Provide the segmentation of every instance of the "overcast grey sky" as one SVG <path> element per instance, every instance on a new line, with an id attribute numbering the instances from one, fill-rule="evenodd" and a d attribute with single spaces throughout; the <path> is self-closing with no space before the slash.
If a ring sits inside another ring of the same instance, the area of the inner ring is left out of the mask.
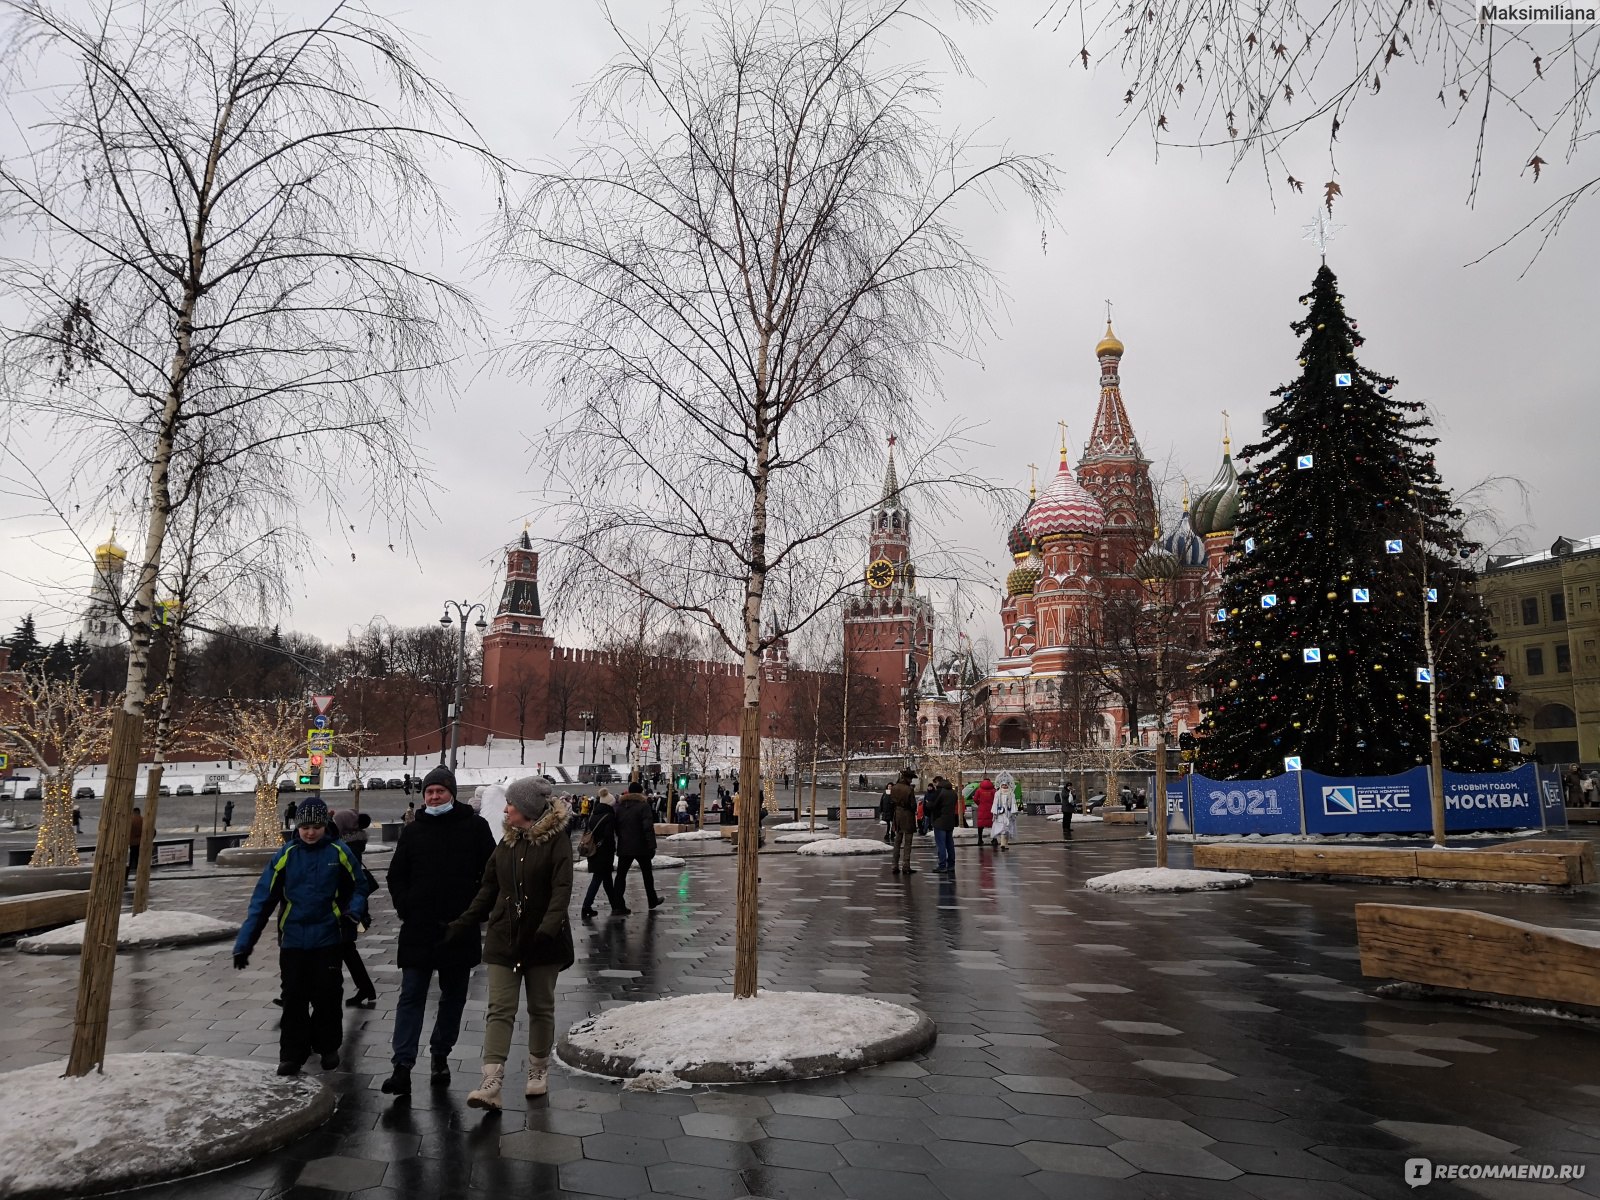
<path id="1" fill-rule="evenodd" d="M 1229 180 L 1226 158 L 1153 148 L 1141 129 L 1115 149 L 1124 84 L 1113 66 L 1082 70 L 1073 40 L 1034 28 L 1044 0 L 1005 0 L 992 24 L 953 26 L 974 76 L 949 75 L 944 112 L 952 127 L 981 128 L 984 140 L 1051 156 L 1064 178 L 1053 228 L 1043 231 L 1028 210 L 968 209 L 969 236 L 1000 274 L 1009 300 L 979 364 L 949 363 L 943 397 L 930 400 L 929 426 L 979 420 L 981 443 L 968 465 L 996 482 L 1025 488 L 1029 461 L 1052 471 L 1057 420 L 1068 421 L 1075 446 L 1087 435 L 1099 389 L 1094 347 L 1111 298 L 1124 343 L 1123 396 L 1146 455 L 1203 487 L 1220 461 L 1221 410 L 1232 413 L 1235 447 L 1256 438 L 1269 390 L 1295 376 L 1297 343 L 1289 329 L 1319 260 L 1302 235 L 1328 171 L 1326 148 L 1313 133 L 1286 156 L 1308 193 L 1288 196 L 1276 169 L 1270 193 L 1257 163 Z M 1600 206 L 1590 205 L 1521 279 L 1532 247 L 1517 245 L 1477 266 L 1466 265 L 1587 174 L 1555 161 L 1538 184 L 1522 172 L 1531 140 L 1502 117 L 1494 121 L 1477 208 L 1466 207 L 1474 129 L 1448 129 L 1428 72 L 1394 77 L 1345 129 L 1336 220 L 1346 226 L 1328 255 L 1366 340 L 1362 360 L 1436 408 L 1443 479 L 1457 490 L 1496 473 L 1521 478 L 1531 491 L 1529 512 L 1506 490 L 1504 521 L 1526 525 L 1526 546 L 1600 532 L 1595 446 L 1600 442 L 1593 349 L 1600 290 L 1595 284 Z M 433 519 L 418 531 L 414 559 L 389 551 L 382 536 L 328 543 L 306 567 L 282 624 L 334 640 L 378 612 L 400 625 L 436 620 L 444 598 L 489 598 L 500 548 L 530 519 L 536 534 L 548 527 L 532 498 L 540 472 L 530 442 L 548 418 L 536 386 L 493 374 L 466 383 L 454 404 L 437 407 L 424 441 L 438 478 Z M 491 0 L 401 8 L 372 1 L 407 27 L 493 147 L 522 163 L 560 158 L 571 144 L 567 121 L 577 86 L 614 52 L 595 6 L 585 0 L 557 4 Z M 71 630 L 90 575 L 73 538 L 95 544 L 105 532 L 96 520 L 69 534 L 17 496 L 4 496 L 0 621 L 6 630 L 29 609 L 49 634 Z M 997 579 L 1008 567 L 1000 521 L 975 507 L 945 532 L 992 562 Z M 465 168 L 453 189 L 462 230 L 445 244 L 458 248 L 488 217 L 493 201 Z M 615 0 L 622 22 L 640 28 L 661 11 L 648 0 Z M 500 291 L 476 285 L 497 325 L 509 322 Z M 15 449 L 44 461 L 38 448 L 14 441 Z M 863 462 L 862 472 L 880 477 L 882 462 Z"/>

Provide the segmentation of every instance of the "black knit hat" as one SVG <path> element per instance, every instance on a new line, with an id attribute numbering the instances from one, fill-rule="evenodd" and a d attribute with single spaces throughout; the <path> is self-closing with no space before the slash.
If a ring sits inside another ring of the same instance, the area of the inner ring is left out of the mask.
<path id="1" fill-rule="evenodd" d="M 296 826 L 316 824 L 326 825 L 330 823 L 328 809 L 321 799 L 314 797 L 308 797 L 297 806 Z"/>
<path id="2" fill-rule="evenodd" d="M 422 786 L 424 793 L 429 786 L 440 785 L 444 787 L 450 792 L 452 799 L 457 798 L 457 782 L 453 770 L 443 765 L 439 765 L 430 770 L 423 779 Z"/>

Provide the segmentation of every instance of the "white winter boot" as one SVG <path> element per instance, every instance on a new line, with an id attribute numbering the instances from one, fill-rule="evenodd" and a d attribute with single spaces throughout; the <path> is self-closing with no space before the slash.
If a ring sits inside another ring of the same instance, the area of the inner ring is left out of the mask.
<path id="1" fill-rule="evenodd" d="M 549 1056 L 540 1057 L 530 1053 L 528 1059 L 528 1072 L 525 1090 L 525 1097 L 534 1097 L 546 1095 L 548 1088 Z"/>
<path id="2" fill-rule="evenodd" d="M 467 1101 L 469 1107 L 497 1110 L 502 1108 L 501 1093 L 504 1077 L 504 1063 L 495 1064 L 485 1063 L 482 1069 L 482 1081 L 479 1087 L 469 1094 Z"/>

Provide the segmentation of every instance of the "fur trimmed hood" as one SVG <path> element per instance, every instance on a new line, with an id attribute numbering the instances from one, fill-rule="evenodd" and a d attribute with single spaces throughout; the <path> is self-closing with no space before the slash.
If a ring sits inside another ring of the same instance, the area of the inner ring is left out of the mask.
<path id="1" fill-rule="evenodd" d="M 536 844 L 542 843 L 564 831 L 570 816 L 570 808 L 562 797 L 552 795 L 548 809 L 530 826 L 524 829 L 506 825 L 501 842 L 509 845 L 523 840 Z"/>

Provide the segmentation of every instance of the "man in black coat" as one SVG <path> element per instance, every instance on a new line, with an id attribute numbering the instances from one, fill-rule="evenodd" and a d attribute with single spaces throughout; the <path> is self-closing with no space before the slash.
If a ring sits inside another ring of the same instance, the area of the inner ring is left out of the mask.
<path id="1" fill-rule="evenodd" d="M 959 801 L 955 790 L 948 780 L 941 776 L 935 778 L 935 799 L 928 811 L 934 834 L 938 872 L 955 873 L 955 862 L 953 832 L 959 820 Z"/>
<path id="2" fill-rule="evenodd" d="M 638 779 L 633 778 L 616 806 L 616 828 L 617 866 L 614 887 L 614 913 L 625 915 L 631 911 L 626 907 L 625 884 L 629 869 L 636 861 L 643 878 L 649 907 L 653 909 L 665 902 L 654 888 L 652 861 L 656 851 L 656 839 L 653 808 L 642 792 Z"/>
<path id="3" fill-rule="evenodd" d="M 397 962 L 403 972 L 392 1042 L 392 1076 L 381 1085 L 385 1093 L 405 1095 L 410 1093 L 410 1072 L 416 1061 L 431 976 L 438 972 L 439 998 L 430 1044 L 432 1084 L 447 1087 L 450 1077 L 448 1058 L 458 1037 L 472 969 L 481 962 L 481 943 L 476 929 L 445 944 L 445 928 L 472 903 L 496 843 L 486 822 L 468 806 L 456 802 L 456 779 L 450 769 L 439 765 L 422 780 L 423 807 L 403 831 L 386 878 L 400 924 Z"/>

